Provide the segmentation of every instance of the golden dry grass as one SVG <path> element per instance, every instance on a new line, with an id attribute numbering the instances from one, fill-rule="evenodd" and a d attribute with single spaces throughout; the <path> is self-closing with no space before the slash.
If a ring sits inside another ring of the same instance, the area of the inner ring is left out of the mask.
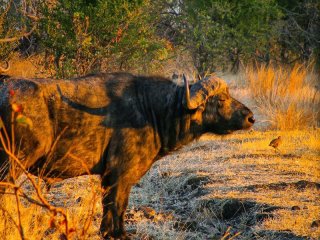
<path id="1" fill-rule="evenodd" d="M 4 74 L 6 74 L 10 76 L 26 78 L 36 78 L 34 77 L 41 78 L 52 77 L 56 74 L 55 73 L 53 65 L 53 59 L 49 57 L 46 60 L 44 55 L 33 55 L 29 57 L 22 57 L 18 55 L 20 54 L 15 53 L 11 58 L 9 62 L 10 67 L 9 71 Z M 48 67 L 44 66 L 48 64 Z"/>
<path id="2" fill-rule="evenodd" d="M 52 189 L 48 192 L 46 187 L 43 181 L 36 178 L 40 183 L 40 187 L 43 194 L 52 206 L 64 208 L 68 217 L 68 221 L 70 232 L 69 239 L 100 239 L 98 232 L 99 225 L 101 220 L 101 194 L 99 186 L 99 178 L 95 176 L 78 177 L 75 183 L 73 179 L 66 180 L 61 183 L 56 183 L 52 185 Z M 29 201 L 20 196 L 20 215 L 25 239 L 65 239 L 65 223 L 63 217 L 59 214 L 56 215 L 49 211 L 45 208 Z M 15 197 L 8 189 L 0 205 L 1 206 L 0 213 L 1 217 L 0 226 L 0 239 L 5 239 L 10 240 L 21 239 L 18 229 L 18 220 L 17 207 Z M 27 180 L 25 174 L 17 180 L 18 184 L 28 196 L 40 203 L 31 184 Z"/>
<path id="3" fill-rule="evenodd" d="M 283 67 L 263 66 L 256 69 L 248 67 L 245 72 L 245 80 L 247 81 L 253 97 L 260 111 L 263 112 L 273 128 L 281 130 L 286 130 L 303 129 L 309 127 L 319 126 L 319 111 L 320 95 L 318 83 L 318 75 L 310 73 L 310 69 L 300 65 L 295 65 L 292 69 Z"/>

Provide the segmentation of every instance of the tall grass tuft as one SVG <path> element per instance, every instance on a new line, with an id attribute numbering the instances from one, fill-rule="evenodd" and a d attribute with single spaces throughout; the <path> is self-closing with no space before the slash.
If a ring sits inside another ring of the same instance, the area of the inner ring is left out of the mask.
<path id="1" fill-rule="evenodd" d="M 268 66 L 263 65 L 258 68 L 247 67 L 245 73 L 247 81 L 251 89 L 251 91 L 258 108 L 263 115 L 267 117 L 267 121 L 271 122 L 271 127 L 281 130 L 285 130 L 302 129 L 310 127 L 319 127 L 319 109 L 320 97 L 319 86 L 317 82 L 317 75 L 308 68 L 301 65 L 296 65 L 292 68 Z"/>

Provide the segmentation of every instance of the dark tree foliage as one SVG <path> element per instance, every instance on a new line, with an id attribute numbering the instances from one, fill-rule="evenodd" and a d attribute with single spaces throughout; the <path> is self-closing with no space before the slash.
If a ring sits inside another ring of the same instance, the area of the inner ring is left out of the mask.
<path id="1" fill-rule="evenodd" d="M 307 64 L 314 60 L 319 61 L 320 32 L 319 1 L 315 0 L 306 0 L 302 1 L 294 0 L 223 0 L 164 0 L 162 7 L 162 20 L 159 26 L 159 32 L 177 45 L 183 45 L 192 55 L 194 62 L 201 75 L 208 71 L 227 70 L 237 71 L 242 64 L 262 63 L 291 64 L 298 62 Z"/>
<path id="2" fill-rule="evenodd" d="M 276 31 L 275 24 L 280 17 L 281 13 L 277 6 L 275 1 L 253 0 L 244 0 L 240 1 L 230 0 L 225 1 L 217 0 L 186 0 L 184 1 L 177 0 L 173 1 L 165 1 L 168 9 L 162 23 L 165 27 L 168 25 L 170 37 L 174 37 L 176 42 L 185 46 L 191 53 L 195 64 L 200 73 L 204 75 L 206 71 L 224 70 L 231 66 L 232 71 L 237 71 L 242 61 L 247 62 L 258 54 L 266 54 L 270 47 L 270 43 L 276 35 Z"/>
<path id="3" fill-rule="evenodd" d="M 58 77 L 68 77 L 82 75 L 94 71 L 122 70 L 135 69 L 138 65 L 148 68 L 151 63 L 165 59 L 168 53 L 168 45 L 166 40 L 155 34 L 155 18 L 151 13 L 151 3 L 147 0 L 97 0 L 93 1 L 83 0 L 52 0 L 48 1 L 36 0 L 0 0 L 3 5 L 0 6 L 0 51 L 3 56 L 8 56 L 9 52 L 22 45 L 22 41 L 36 39 L 38 53 L 45 53 L 46 61 L 52 61 Z M 30 25 L 32 18 L 35 23 L 36 29 L 32 29 L 32 34 L 27 32 Z M 33 10 L 30 12 L 31 6 Z"/>
<path id="4" fill-rule="evenodd" d="M 289 64 L 298 61 L 306 63 L 310 62 L 312 60 L 317 60 L 319 65 L 320 43 L 320 2 L 317 0 L 299 1 L 279 0 L 279 5 L 284 14 L 282 19 L 280 33 L 278 40 L 278 44 L 280 49 L 280 58 L 281 62 Z"/>
<path id="5" fill-rule="evenodd" d="M 128 67 L 137 63 L 147 63 L 154 59 L 160 59 L 162 52 L 166 52 L 165 45 L 165 41 L 154 34 L 153 19 L 149 12 L 150 5 L 148 0 L 135 0 L 131 1 L 123 0 L 99 0 L 94 1 L 82 0 L 77 1 L 69 0 L 60 0 L 51 6 L 46 4 L 41 5 L 41 10 L 43 17 L 40 23 L 40 33 L 42 40 L 43 49 L 45 49 L 55 56 L 55 65 L 61 75 L 65 76 L 76 75 L 82 75 L 93 70 L 107 70 L 111 68 L 119 70 L 127 69 Z"/>
<path id="6" fill-rule="evenodd" d="M 243 65 L 257 63 L 270 63 L 291 65 L 297 62 L 308 64 L 315 61 L 319 64 L 320 28 L 319 10 L 320 4 L 318 0 L 162 0 L 155 1 L 149 0 L 45 0 L 0 0 L 0 60 L 7 60 L 13 52 L 19 51 L 28 56 L 32 54 L 45 54 L 45 63 L 55 69 L 58 77 L 70 77 L 96 71 L 135 70 L 142 72 L 154 69 L 165 60 L 177 53 L 191 55 L 194 64 L 201 76 L 207 72 L 231 70 L 235 72 Z"/>
<path id="7" fill-rule="evenodd" d="M 36 20 L 37 20 L 34 4 L 27 4 L 23 1 L 17 0 L 0 0 L 0 60 L 5 60 L 9 58 L 12 53 L 20 48 L 24 44 L 27 38 L 31 41 L 32 37 L 31 35 L 35 30 L 37 26 Z M 27 51 L 30 51 L 31 44 L 28 44 Z"/>

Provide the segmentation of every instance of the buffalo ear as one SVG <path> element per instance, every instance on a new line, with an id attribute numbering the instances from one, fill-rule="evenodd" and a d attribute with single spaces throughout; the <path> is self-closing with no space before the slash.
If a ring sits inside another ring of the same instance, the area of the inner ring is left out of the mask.
<path id="1" fill-rule="evenodd" d="M 195 122 L 200 125 L 202 124 L 203 114 L 202 116 L 204 109 L 205 111 L 205 109 L 204 105 L 200 105 L 195 112 L 195 114 L 194 112 L 191 116 L 191 120 Z"/>

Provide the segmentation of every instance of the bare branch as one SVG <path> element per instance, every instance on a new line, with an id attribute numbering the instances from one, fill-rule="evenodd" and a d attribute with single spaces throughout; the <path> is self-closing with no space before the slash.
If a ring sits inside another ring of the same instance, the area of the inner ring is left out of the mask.
<path id="1" fill-rule="evenodd" d="M 32 32 L 36 29 L 37 25 L 34 25 L 30 31 L 29 32 L 20 34 L 20 36 L 12 37 L 13 38 L 8 38 L 0 39 L 0 43 L 13 42 L 18 40 L 22 38 L 23 37 L 27 37 L 32 34 Z"/>
<path id="2" fill-rule="evenodd" d="M 24 233 L 22 225 L 21 216 L 21 212 L 20 208 L 21 209 L 19 197 L 18 192 L 19 192 L 19 188 L 17 186 L 15 189 L 14 187 L 15 199 L 16 197 L 16 202 L 18 217 L 18 229 L 20 236 L 22 240 L 24 239 Z"/>
<path id="3" fill-rule="evenodd" d="M 11 6 L 11 5 L 13 1 L 14 0 L 10 0 L 7 4 L 7 6 L 1 16 L 2 19 L 9 11 Z"/>
<path id="4" fill-rule="evenodd" d="M 3 146 L 4 150 L 9 157 L 13 160 L 13 163 L 16 163 L 18 167 L 20 167 L 23 172 L 24 172 L 31 183 L 36 192 L 37 196 L 45 208 L 54 213 L 55 214 L 59 213 L 60 214 L 61 214 L 65 221 L 64 220 L 65 226 L 66 237 L 68 240 L 69 226 L 67 214 L 64 210 L 64 209 L 57 207 L 51 205 L 45 198 L 42 193 L 40 189 L 31 175 L 24 166 L 19 159 L 15 156 L 13 152 L 9 151 L 8 147 L 5 145 L 5 141 L 4 136 L 3 136 L 0 131 L 0 141 Z"/>
<path id="5" fill-rule="evenodd" d="M 41 19 L 37 16 L 26 13 L 24 15 L 34 21 L 38 21 Z"/>

